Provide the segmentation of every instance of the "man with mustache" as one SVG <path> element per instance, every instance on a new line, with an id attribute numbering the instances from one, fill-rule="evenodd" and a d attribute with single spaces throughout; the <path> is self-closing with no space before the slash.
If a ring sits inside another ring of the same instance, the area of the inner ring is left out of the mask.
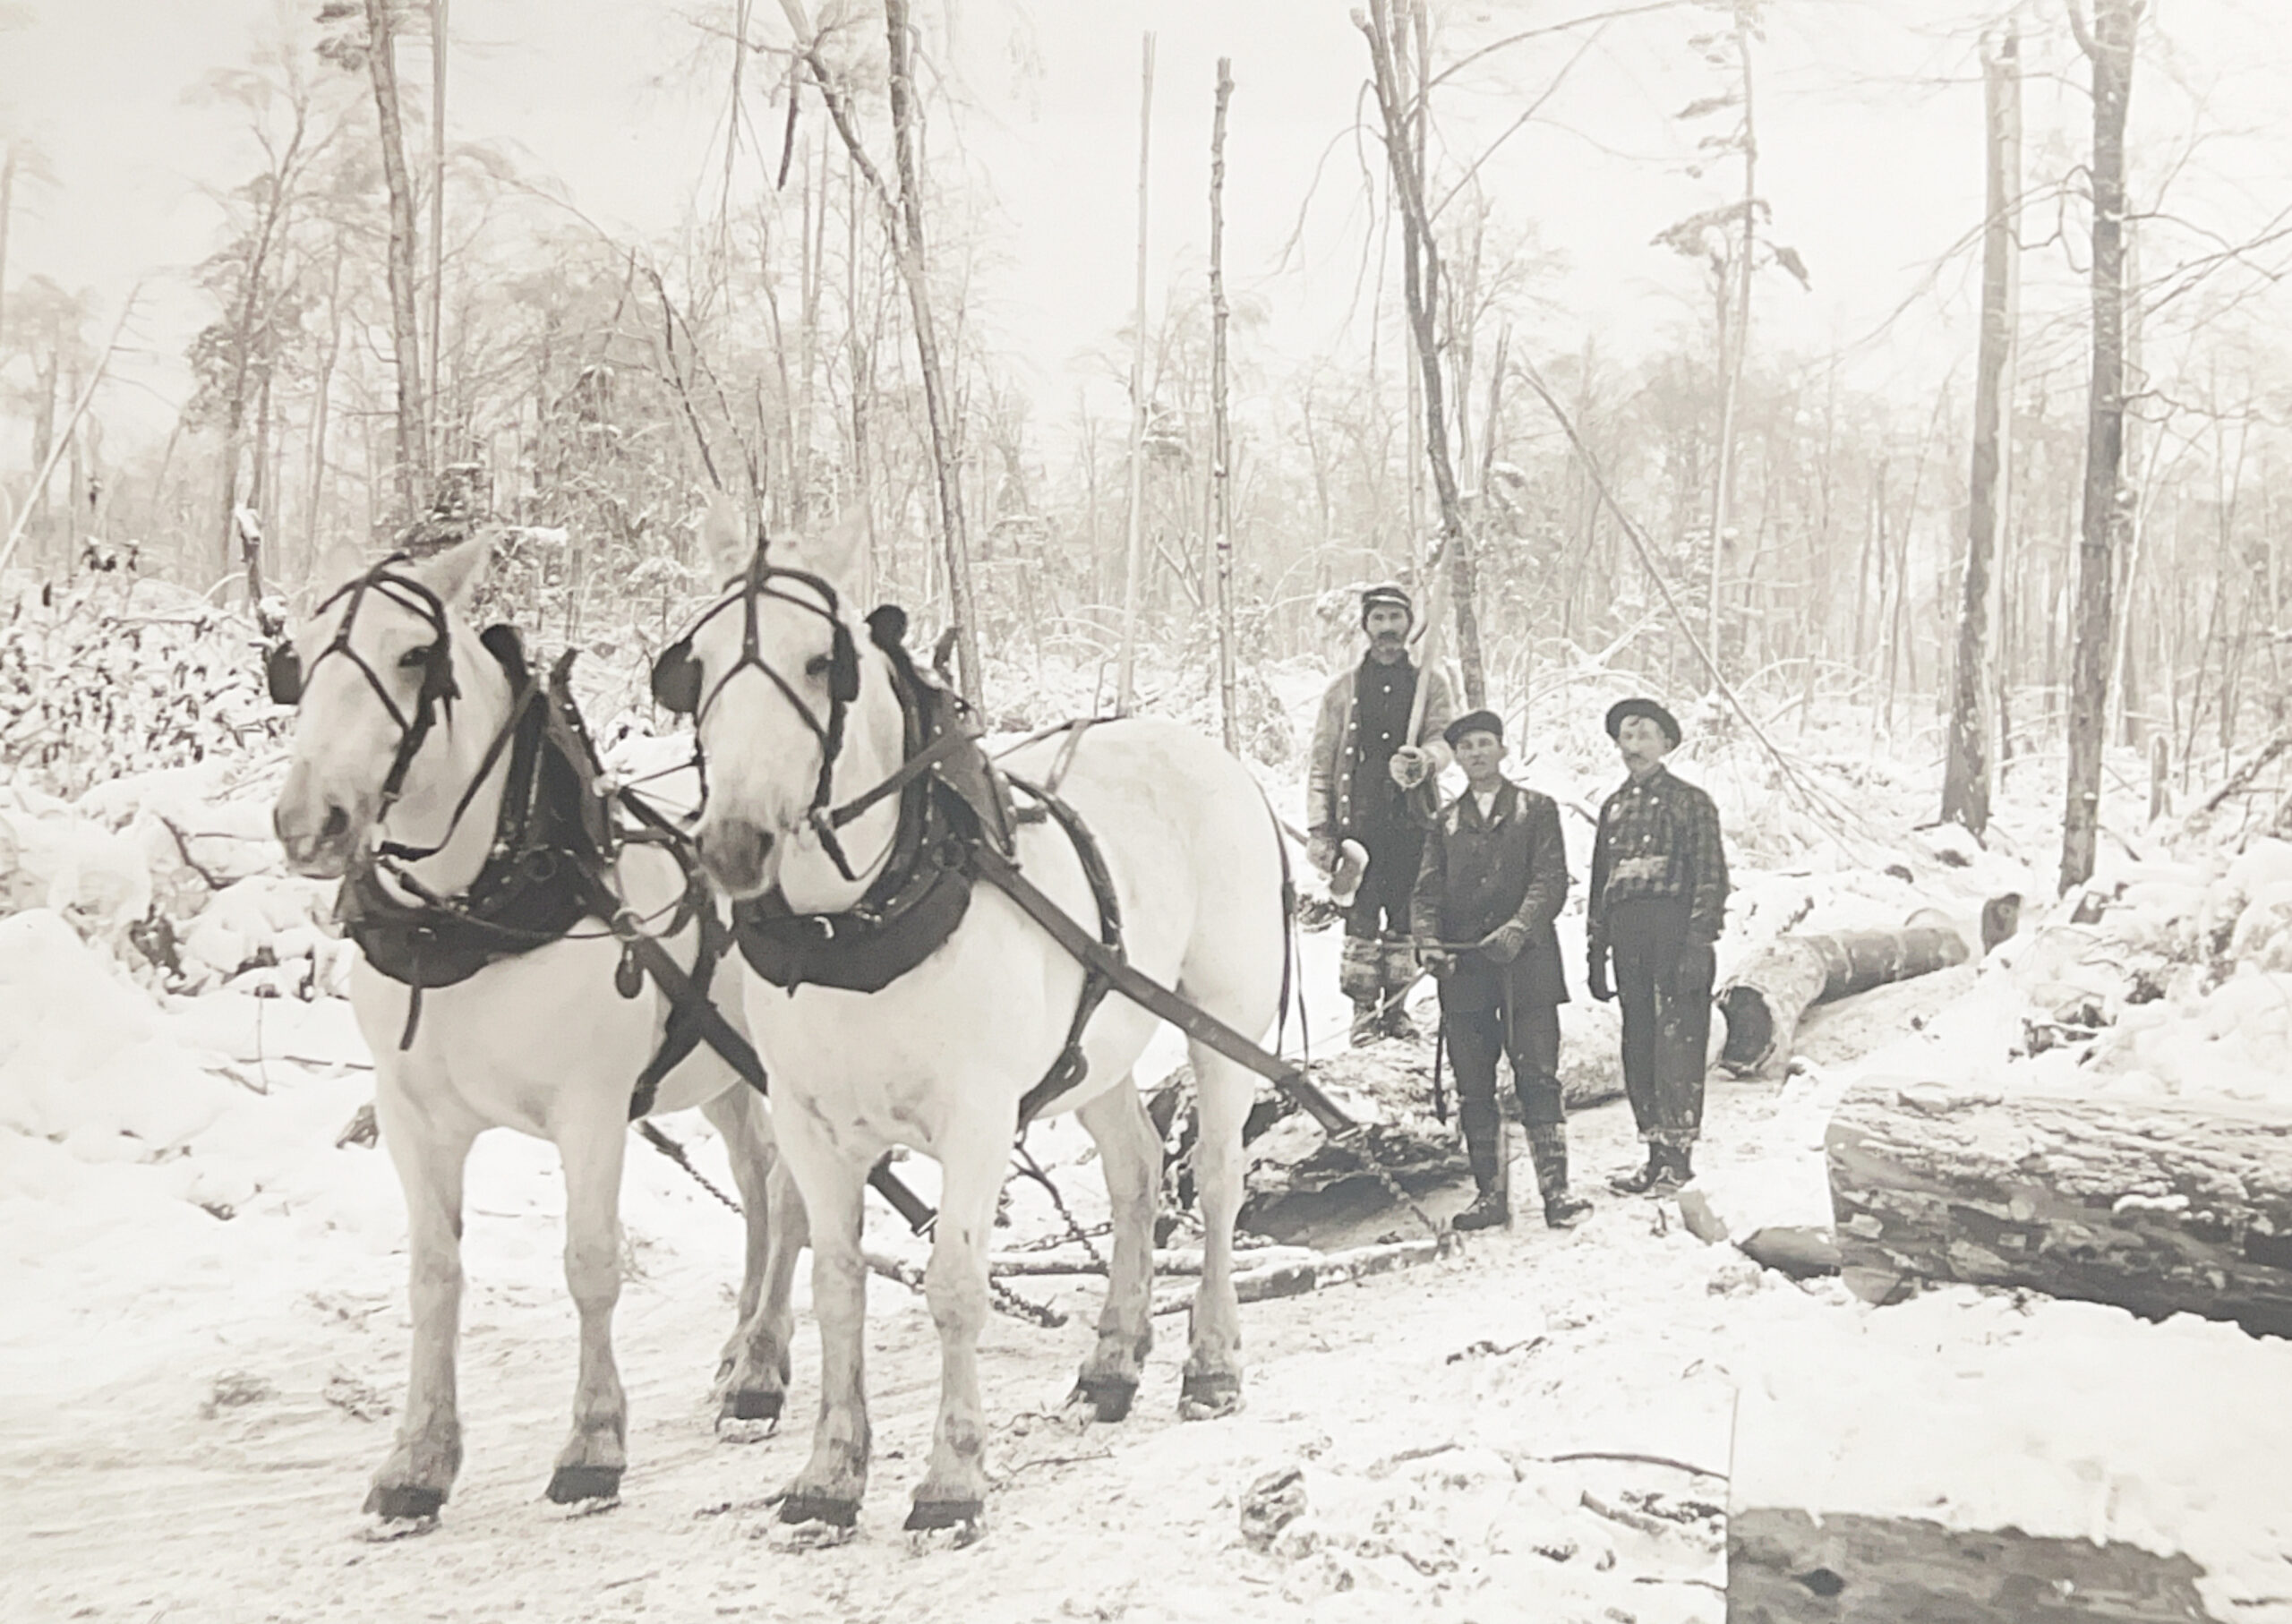
<path id="1" fill-rule="evenodd" d="M 1602 808 L 1593 857 L 1587 907 L 1588 985 L 1595 1000 L 1621 999 L 1621 1064 L 1627 1092 L 1648 1157 L 1645 1167 L 1610 1182 L 1620 1193 L 1666 1194 L 1693 1178 L 1691 1155 L 1703 1110 L 1716 943 L 1723 927 L 1729 880 L 1718 813 L 1707 793 L 1668 773 L 1663 758 L 1681 743 L 1681 726 L 1669 711 L 1652 699 L 1636 697 L 1613 705 L 1604 721 L 1629 776 Z"/>
<path id="2" fill-rule="evenodd" d="M 1438 777 L 1451 757 L 1442 732 L 1454 714 L 1449 686 L 1439 670 L 1419 671 L 1407 656 L 1407 637 L 1414 620 L 1413 602 L 1400 585 L 1386 583 L 1364 591 L 1361 623 L 1370 645 L 1358 667 L 1335 679 L 1324 694 L 1313 744 L 1308 790 L 1309 857 L 1325 875 L 1337 869 L 1343 842 L 1356 842 L 1367 853 L 1367 866 L 1347 916 L 1339 987 L 1356 1008 L 1350 1039 L 1357 1046 L 1381 1036 L 1415 1037 L 1401 1000 L 1418 973 L 1410 936 L 1411 895 L 1417 875 L 1425 830 L 1407 804 L 1408 791 Z M 1419 681 L 1426 684 L 1426 704 L 1414 737 L 1407 737 Z"/>

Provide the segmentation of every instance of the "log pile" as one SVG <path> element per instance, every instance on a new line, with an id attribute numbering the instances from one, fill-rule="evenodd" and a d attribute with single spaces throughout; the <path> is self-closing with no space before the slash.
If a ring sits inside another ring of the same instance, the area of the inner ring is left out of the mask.
<path id="1" fill-rule="evenodd" d="M 1848 1092 L 1826 1133 L 1826 1157 L 1844 1278 L 1860 1297 L 1874 1303 L 1896 1302 L 1927 1281 L 2023 1287 L 2062 1297 L 2112 1303 L 2150 1319 L 2185 1312 L 2237 1323 L 2252 1333 L 2292 1337 L 2292 1111 L 2236 1100 L 2023 1096 L 1952 1091 L 1934 1083 L 1868 1082 Z"/>

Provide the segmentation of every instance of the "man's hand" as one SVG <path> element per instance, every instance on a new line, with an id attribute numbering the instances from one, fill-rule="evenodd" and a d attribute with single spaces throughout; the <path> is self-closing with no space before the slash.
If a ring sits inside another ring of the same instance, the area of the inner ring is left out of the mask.
<path id="1" fill-rule="evenodd" d="M 1455 954 L 1444 948 L 1428 947 L 1418 951 L 1419 962 L 1434 977 L 1444 977 L 1452 971 L 1457 962 Z"/>
<path id="2" fill-rule="evenodd" d="M 1402 747 L 1395 751 L 1389 764 L 1389 772 L 1396 784 L 1404 790 L 1414 789 L 1425 779 L 1430 764 L 1427 753 L 1421 748 L 1414 745 Z"/>
<path id="3" fill-rule="evenodd" d="M 1588 988 L 1595 1001 L 1608 1002 L 1616 996 L 1609 979 L 1608 963 L 1609 951 L 1605 944 L 1595 944 L 1591 945 L 1588 956 Z"/>
<path id="4" fill-rule="evenodd" d="M 1334 871 L 1339 857 L 1339 843 L 1335 832 L 1325 828 L 1311 831 L 1306 846 L 1307 859 L 1321 874 L 1327 876 Z"/>
<path id="5" fill-rule="evenodd" d="M 1517 958 L 1527 944 L 1529 931 L 1525 924 L 1514 920 L 1506 922 L 1489 933 L 1479 944 L 1479 952 L 1496 964 L 1508 964 Z"/>

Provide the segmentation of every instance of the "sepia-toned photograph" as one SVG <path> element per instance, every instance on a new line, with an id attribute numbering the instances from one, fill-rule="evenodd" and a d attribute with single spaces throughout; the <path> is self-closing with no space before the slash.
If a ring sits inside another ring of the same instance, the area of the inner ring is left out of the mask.
<path id="1" fill-rule="evenodd" d="M 2292 1624 L 2292 6 L 2284 0 L 0 0 L 0 1619 L 6 1624 Z"/>

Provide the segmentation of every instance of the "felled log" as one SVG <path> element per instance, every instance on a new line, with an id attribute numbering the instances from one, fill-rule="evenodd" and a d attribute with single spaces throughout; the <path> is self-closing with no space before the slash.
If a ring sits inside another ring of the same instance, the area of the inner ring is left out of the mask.
<path id="1" fill-rule="evenodd" d="M 1731 1624 L 1890 1624 L 1907 1620 L 1948 1620 L 1962 1624 L 2024 1624 L 2032 1620 L 2127 1620 L 2145 1624 L 2178 1624 L 2210 1619 L 2196 1584 L 2205 1571 L 2184 1554 L 2158 1555 L 2130 1543 L 2029 1535 L 2018 1528 L 1961 1531 L 1926 1518 L 1757 1507 L 1732 1511 L 1729 1522 L 1728 1619 Z"/>
<path id="2" fill-rule="evenodd" d="M 2292 1111 L 2235 1100 L 2146 1100 L 1949 1092 L 1937 1085 L 1870 1081 L 1848 1092 L 1826 1132 L 1826 1159 L 1844 1279 L 1867 1302 L 1894 1303 L 1929 1281 L 2025 1287 L 2057 1296 L 2113 1303 L 2151 1319 L 2185 1312 L 2237 1323 L 2252 1333 L 2292 1337 Z"/>
<path id="3" fill-rule="evenodd" d="M 1236 1269 L 1232 1278 L 1237 1300 L 1244 1303 L 1310 1293 L 1337 1285 L 1349 1283 L 1435 1260 L 1443 1254 L 1443 1244 L 1434 1238 L 1365 1246 L 1315 1256 L 1309 1261 Z M 1186 1287 L 1156 1294 L 1151 1312 L 1157 1316 L 1180 1312 L 1192 1306 L 1193 1288 Z"/>
<path id="4" fill-rule="evenodd" d="M 1902 929 L 1782 936 L 1766 944 L 1736 972 L 1716 997 L 1727 1030 L 1720 1064 L 1736 1075 L 1749 1075 L 1790 1057 L 1800 1022 L 1808 1007 L 1965 963 L 1971 953 L 1956 927 L 1931 914 L 1921 914 Z"/>

